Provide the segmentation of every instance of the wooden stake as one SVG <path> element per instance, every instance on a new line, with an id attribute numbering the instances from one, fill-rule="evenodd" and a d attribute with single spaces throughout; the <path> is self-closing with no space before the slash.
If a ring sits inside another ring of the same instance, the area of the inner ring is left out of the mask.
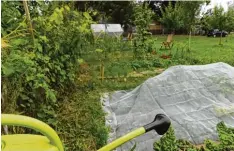
<path id="1" fill-rule="evenodd" d="M 102 82 L 104 79 L 104 65 L 102 63 Z"/>
<path id="2" fill-rule="evenodd" d="M 29 8 L 28 10 L 27 0 L 23 0 L 23 4 L 26 15 L 27 20 L 29 28 L 29 32 L 31 33 L 31 35 L 34 43 L 34 35 L 31 21 L 30 17 Z"/>
<path id="3" fill-rule="evenodd" d="M 102 63 L 100 63 L 100 76 L 102 80 Z"/>
<path id="4" fill-rule="evenodd" d="M 191 42 L 191 33 L 192 35 L 191 30 L 190 28 L 189 37 L 189 50 L 190 52 Z"/>
<path id="5" fill-rule="evenodd" d="M 103 60 L 100 65 L 100 73 L 101 81 L 103 81 L 105 77 L 104 76 L 104 67 Z"/>

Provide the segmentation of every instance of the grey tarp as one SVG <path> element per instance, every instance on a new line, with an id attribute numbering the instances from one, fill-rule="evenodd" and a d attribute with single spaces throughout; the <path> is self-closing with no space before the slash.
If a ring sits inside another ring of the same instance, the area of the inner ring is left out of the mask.
<path id="1" fill-rule="evenodd" d="M 170 117 L 177 139 L 186 139 L 196 144 L 200 144 L 207 138 L 214 140 L 218 139 L 216 128 L 216 124 L 221 121 L 223 121 L 229 126 L 234 127 L 234 68 L 228 64 L 222 63 L 213 63 L 215 64 L 202 65 L 186 66 L 182 65 L 171 67 L 159 75 L 149 79 L 133 90 L 129 91 L 117 91 L 111 94 L 107 94 L 102 97 L 102 102 L 104 110 L 108 113 L 106 117 L 106 124 L 111 127 L 109 142 L 129 132 L 134 129 L 150 122 L 153 120 L 155 115 L 159 113 L 163 113 Z M 141 151 L 153 151 L 153 143 L 160 138 L 154 131 L 152 131 L 137 138 L 121 146 L 116 150 L 124 150 L 128 151 L 136 142 L 137 145 L 136 150 Z"/>

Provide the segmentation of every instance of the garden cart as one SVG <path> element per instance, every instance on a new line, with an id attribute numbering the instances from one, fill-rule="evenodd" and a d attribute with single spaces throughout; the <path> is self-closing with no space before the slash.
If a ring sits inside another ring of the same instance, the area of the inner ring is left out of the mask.
<path id="1" fill-rule="evenodd" d="M 60 139 L 57 134 L 51 127 L 44 123 L 36 119 L 29 117 L 20 115 L 6 114 L 2 114 L 1 117 L 1 124 L 4 125 L 20 126 L 32 129 L 44 135 L 44 136 L 40 135 L 26 134 L 21 134 L 3 135 L 1 136 L 2 140 L 1 145 L 2 151 L 64 151 L 63 145 Z M 131 132 L 121 137 L 110 143 L 98 150 L 99 151 L 110 151 L 114 149 L 128 141 L 134 138 L 152 130 L 155 130 L 159 135 L 163 135 L 168 129 L 170 125 L 170 121 L 168 117 L 163 114 L 157 114 L 154 120 L 154 121 Z"/>

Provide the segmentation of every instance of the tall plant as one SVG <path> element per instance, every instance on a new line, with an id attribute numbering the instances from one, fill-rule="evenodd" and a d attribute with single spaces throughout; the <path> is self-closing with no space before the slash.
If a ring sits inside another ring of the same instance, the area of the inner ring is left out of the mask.
<path id="1" fill-rule="evenodd" d="M 142 4 L 136 4 L 136 6 L 134 8 L 134 23 L 136 26 L 136 30 L 137 34 L 135 38 L 134 39 L 134 54 L 136 58 L 140 58 L 143 56 L 144 58 L 147 51 L 148 51 L 148 47 L 146 43 L 147 40 L 150 33 L 149 33 L 147 29 L 148 29 L 148 25 L 149 25 L 152 19 L 153 13 L 148 7 L 148 4 L 144 3 Z"/>
<path id="2" fill-rule="evenodd" d="M 189 33 L 189 43 L 188 47 L 190 48 L 188 48 L 190 51 L 191 36 L 192 30 L 195 24 L 196 18 L 199 15 L 201 7 L 204 2 L 205 1 L 185 1 L 181 2 L 177 2 L 180 3 L 181 11 L 181 13 L 177 15 L 181 15 L 181 19 L 183 20 L 183 26 Z"/>

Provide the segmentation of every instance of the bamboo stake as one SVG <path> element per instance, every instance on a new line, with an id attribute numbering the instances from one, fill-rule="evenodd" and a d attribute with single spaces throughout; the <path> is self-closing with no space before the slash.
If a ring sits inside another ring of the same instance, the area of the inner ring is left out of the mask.
<path id="1" fill-rule="evenodd" d="M 104 65 L 102 65 L 102 82 L 104 79 Z"/>
<path id="2" fill-rule="evenodd" d="M 101 81 L 103 82 L 104 78 L 104 66 L 103 61 L 101 61 L 100 72 Z"/>
<path id="3" fill-rule="evenodd" d="M 100 63 L 100 76 L 102 80 L 102 63 Z"/>
<path id="4" fill-rule="evenodd" d="M 33 29 L 32 25 L 29 11 L 27 3 L 27 0 L 23 0 L 23 4 L 26 15 L 27 20 L 29 28 L 29 32 L 31 33 L 31 35 L 34 43 L 34 36 Z"/>
<path id="5" fill-rule="evenodd" d="M 190 52 L 191 42 L 191 33 L 192 35 L 191 30 L 190 28 L 189 37 L 189 50 Z"/>

